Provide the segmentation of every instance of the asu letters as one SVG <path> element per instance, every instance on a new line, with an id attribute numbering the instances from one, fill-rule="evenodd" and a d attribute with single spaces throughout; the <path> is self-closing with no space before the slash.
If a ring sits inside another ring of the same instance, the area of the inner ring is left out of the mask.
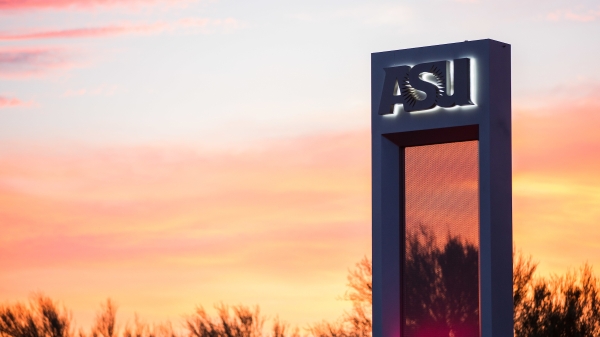
<path id="1" fill-rule="evenodd" d="M 446 108 L 456 106 L 473 105 L 470 96 L 470 59 L 466 58 L 453 60 L 453 69 L 451 69 L 451 61 L 438 61 L 418 64 L 413 67 L 407 66 L 400 66 L 385 68 L 385 79 L 378 113 L 381 115 L 392 114 L 396 104 L 402 104 L 406 112 L 427 110 L 438 106 Z M 449 75 L 453 71 L 453 82 Z M 425 76 L 429 76 L 429 80 L 425 80 Z"/>

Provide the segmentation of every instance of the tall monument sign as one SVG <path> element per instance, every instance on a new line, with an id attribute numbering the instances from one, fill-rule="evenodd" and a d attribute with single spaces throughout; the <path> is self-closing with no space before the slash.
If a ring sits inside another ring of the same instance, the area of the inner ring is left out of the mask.
<path id="1" fill-rule="evenodd" d="M 373 337 L 504 337 L 513 335 L 512 271 L 511 78 L 510 45 L 492 40 L 480 40 L 418 48 L 374 53 L 371 60 L 373 263 Z"/>

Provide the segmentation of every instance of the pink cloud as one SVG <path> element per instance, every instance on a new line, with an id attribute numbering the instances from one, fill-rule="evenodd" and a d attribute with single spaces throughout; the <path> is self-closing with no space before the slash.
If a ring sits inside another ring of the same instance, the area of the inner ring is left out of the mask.
<path id="1" fill-rule="evenodd" d="M 184 18 L 177 21 L 177 26 L 183 27 L 198 28 L 210 28 L 208 27 L 219 28 L 229 30 L 240 28 L 242 26 L 239 21 L 233 18 L 218 19 L 202 18 Z M 206 30 L 201 31 L 205 33 L 211 32 Z"/>
<path id="2" fill-rule="evenodd" d="M 83 88 L 77 90 L 69 89 L 64 92 L 62 96 L 65 97 L 82 96 L 86 94 L 87 90 Z"/>
<path id="3" fill-rule="evenodd" d="M 71 56 L 65 49 L 55 48 L 49 48 L 39 47 L 37 48 L 0 48 L 0 77 L 9 78 L 18 78 L 36 76 L 43 74 L 51 70 L 58 69 L 67 69 L 76 66 L 76 63 L 72 61 Z"/>
<path id="4" fill-rule="evenodd" d="M 62 9 L 66 8 L 87 9 L 93 9 L 98 7 L 113 6 L 119 5 L 124 6 L 147 5 L 161 2 L 166 3 L 171 3 L 167 1 L 155 0 L 0 0 L 0 9 L 5 10 L 18 10 L 41 9 Z M 176 0 L 176 2 L 190 2 L 190 0 Z"/>
<path id="5" fill-rule="evenodd" d="M 23 107 L 30 106 L 33 104 L 30 102 L 24 102 L 17 98 L 11 97 L 0 96 L 0 109 L 4 108 L 15 107 Z"/>
<path id="6" fill-rule="evenodd" d="M 136 24 L 130 23 L 111 25 L 101 27 L 81 28 L 57 30 L 41 30 L 32 32 L 0 33 L 0 41 L 42 39 L 92 38 L 131 34 L 147 34 L 158 33 L 166 30 L 173 31 L 179 29 L 183 29 L 193 32 L 198 32 L 206 34 L 215 32 L 215 29 L 226 31 L 238 28 L 240 24 L 233 18 L 221 19 L 187 18 L 172 23 L 158 22 L 149 24 L 143 23 Z M 58 69 L 68 69 L 81 65 L 74 61 L 74 51 L 63 48 L 33 47 L 5 47 L 0 49 L 0 78 L 20 78 L 44 75 L 50 71 Z"/>
<path id="7" fill-rule="evenodd" d="M 112 25 L 103 27 L 83 28 L 41 31 L 28 33 L 20 33 L 14 34 L 0 33 L 0 39 L 5 41 L 14 40 L 45 39 L 70 38 L 80 38 L 101 37 L 118 35 L 136 33 L 148 33 L 160 31 L 167 28 L 167 24 L 161 23 L 155 23 L 153 24 L 139 24 L 135 25 L 131 24 L 121 25 Z"/>
<path id="8" fill-rule="evenodd" d="M 44 39 L 92 38 L 104 37 L 128 34 L 144 34 L 159 33 L 166 30 L 187 29 L 199 29 L 203 33 L 209 33 L 213 32 L 210 28 L 217 28 L 227 30 L 239 28 L 240 24 L 233 18 L 220 19 L 200 18 L 185 18 L 173 23 L 158 22 L 150 24 L 142 23 L 138 24 L 130 23 L 104 26 L 100 27 L 80 28 L 56 30 L 41 30 L 32 32 L 14 33 L 0 33 L 0 41 Z"/>
<path id="9" fill-rule="evenodd" d="M 546 18 L 551 21 L 558 21 L 565 20 L 569 21 L 586 22 L 590 22 L 600 18 L 600 8 L 598 9 L 589 9 L 585 10 L 575 9 L 565 9 L 557 10 L 547 14 Z"/>
<path id="10" fill-rule="evenodd" d="M 561 175 L 577 171 L 588 173 L 600 171 L 600 157 L 589 154 L 600 153 L 600 134 L 594 131 L 596 125 L 600 124 L 600 98 L 595 94 L 600 88 L 600 84 L 587 83 L 578 85 L 564 86 L 549 91 L 553 93 L 550 97 L 536 96 L 538 102 L 546 102 L 546 104 L 535 104 L 528 102 L 516 105 L 513 121 L 513 132 L 514 136 L 513 145 L 515 149 L 514 163 L 515 169 L 522 172 L 532 170 L 538 172 Z M 574 174 L 572 178 L 578 177 Z"/>

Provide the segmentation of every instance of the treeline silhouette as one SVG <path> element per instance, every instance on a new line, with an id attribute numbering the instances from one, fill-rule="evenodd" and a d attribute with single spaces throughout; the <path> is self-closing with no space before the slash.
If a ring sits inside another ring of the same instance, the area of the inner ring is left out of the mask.
<path id="1" fill-rule="evenodd" d="M 87 330 L 76 328 L 69 310 L 42 294 L 33 295 L 28 302 L 8 303 L 0 305 L 0 337 L 298 337 L 303 336 L 326 337 L 371 337 L 372 274 L 371 261 L 365 257 L 349 270 L 347 278 L 347 290 L 343 297 L 353 305 L 337 321 L 323 321 L 301 329 L 293 327 L 277 318 L 268 319 L 260 313 L 259 307 L 216 305 L 216 315 L 209 315 L 203 307 L 199 306 L 194 313 L 184 317 L 180 328 L 174 328 L 170 321 L 149 324 L 136 316 L 132 322 L 121 325 L 117 320 L 117 306 L 110 298 L 100 306 L 92 326 Z M 477 247 L 457 237 L 451 237 L 441 246 L 431 233 L 421 233 L 409 239 L 405 265 L 411 276 L 405 280 L 405 289 L 415 294 L 403 304 L 412 308 L 406 320 L 405 334 L 409 335 L 419 327 L 437 326 L 435 337 L 467 337 L 479 334 L 470 330 L 478 325 L 477 284 L 460 284 L 460 280 L 452 277 L 457 270 L 466 275 L 477 273 Z M 586 264 L 579 269 L 560 276 L 540 277 L 535 274 L 538 263 L 520 253 L 515 253 L 513 279 L 514 313 L 514 329 L 516 337 L 591 337 L 600 336 L 600 280 L 593 274 L 591 266 Z"/>

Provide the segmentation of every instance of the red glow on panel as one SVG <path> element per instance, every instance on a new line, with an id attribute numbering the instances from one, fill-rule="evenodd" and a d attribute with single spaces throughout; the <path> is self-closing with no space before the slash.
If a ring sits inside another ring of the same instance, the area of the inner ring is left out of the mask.
<path id="1" fill-rule="evenodd" d="M 470 141 L 426 146 L 408 147 L 405 151 L 405 195 L 406 209 L 403 305 L 404 329 L 403 337 L 479 337 L 479 311 L 478 266 L 479 242 L 478 141 Z"/>

